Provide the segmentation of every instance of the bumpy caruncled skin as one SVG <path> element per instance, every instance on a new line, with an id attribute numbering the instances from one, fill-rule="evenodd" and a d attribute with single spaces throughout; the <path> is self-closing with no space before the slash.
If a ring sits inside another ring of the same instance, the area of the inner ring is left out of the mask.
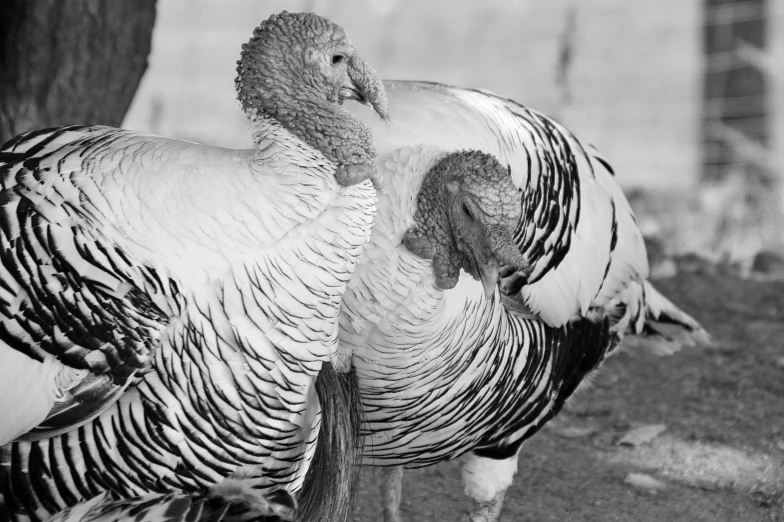
<path id="1" fill-rule="evenodd" d="M 513 184 L 509 172 L 491 155 L 476 151 L 462 151 L 448 155 L 437 163 L 426 175 L 418 196 L 414 226 L 406 232 L 403 243 L 414 254 L 433 261 L 437 287 L 444 290 L 453 288 L 457 283 L 461 267 L 477 279 L 479 266 L 493 261 L 525 270 L 530 266 L 514 245 L 513 234 L 521 216 L 519 191 Z"/>
<path id="2" fill-rule="evenodd" d="M 250 115 L 255 112 L 274 119 L 299 138 L 320 151 L 337 166 L 336 178 L 342 185 L 351 185 L 371 178 L 377 186 L 381 183 L 374 163 L 376 156 L 372 131 L 340 106 L 347 92 L 354 99 L 369 103 L 383 120 L 388 120 L 387 100 L 382 82 L 370 65 L 355 52 L 343 29 L 326 19 L 311 13 L 283 13 L 271 16 L 256 29 L 252 38 L 243 47 L 237 70 L 236 89 L 244 110 Z M 306 86 L 295 91 L 285 89 L 289 85 Z"/>

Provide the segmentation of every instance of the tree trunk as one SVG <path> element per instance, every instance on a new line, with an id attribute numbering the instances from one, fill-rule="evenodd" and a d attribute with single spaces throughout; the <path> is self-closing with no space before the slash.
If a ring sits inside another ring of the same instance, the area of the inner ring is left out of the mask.
<path id="1" fill-rule="evenodd" d="M 146 69 L 155 17 L 155 0 L 1 0 L 0 5 L 0 144 L 20 133 L 36 129 L 71 124 L 100 124 L 117 126 L 121 124 Z"/>

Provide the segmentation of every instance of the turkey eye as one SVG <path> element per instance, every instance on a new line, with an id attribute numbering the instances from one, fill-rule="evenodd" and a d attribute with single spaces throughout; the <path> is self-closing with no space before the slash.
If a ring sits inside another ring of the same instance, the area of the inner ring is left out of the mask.
<path id="1" fill-rule="evenodd" d="M 474 220 L 474 216 L 471 210 L 467 204 L 463 202 L 462 209 L 463 213 L 471 220 Z"/>
<path id="2" fill-rule="evenodd" d="M 343 55 L 337 54 L 333 56 L 332 57 L 332 64 L 335 65 L 342 63 L 345 57 Z"/>

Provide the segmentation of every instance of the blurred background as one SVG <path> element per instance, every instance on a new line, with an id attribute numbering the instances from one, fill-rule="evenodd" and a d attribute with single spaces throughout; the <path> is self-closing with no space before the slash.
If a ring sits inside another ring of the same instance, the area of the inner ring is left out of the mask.
<path id="1" fill-rule="evenodd" d="M 260 21 L 280 10 L 319 12 L 343 26 L 359 51 L 384 78 L 428 80 L 489 89 L 558 118 L 583 140 L 594 144 L 610 158 L 647 234 L 665 256 L 690 252 L 749 271 L 759 250 L 781 252 L 784 148 L 784 0 L 583 0 L 450 2 L 445 0 L 158 0 L 149 66 L 123 125 L 127 127 L 232 147 L 250 144 L 233 87 L 238 51 Z"/>
<path id="2" fill-rule="evenodd" d="M 585 397 L 570 404 L 546 429 L 551 436 L 535 437 L 523 447 L 523 463 L 504 510 L 508 520 L 594 520 L 710 522 L 719 521 L 784 522 L 784 416 L 784 360 L 784 0 L 94 0 L 1 0 L 0 5 L 0 143 L 25 131 L 67 124 L 109 124 L 235 148 L 252 146 L 234 89 L 235 66 L 242 45 L 261 21 L 282 10 L 320 12 L 345 28 L 360 52 L 384 78 L 428 80 L 489 89 L 558 118 L 583 141 L 594 144 L 611 160 L 645 234 L 656 286 L 704 324 L 715 340 L 712 347 L 685 350 L 671 358 L 657 358 L 630 349 L 609 360 Z M 456 520 L 469 506 L 460 494 L 460 472 L 455 461 L 407 474 L 403 514 L 422 513 L 420 520 Z M 378 475 L 365 471 L 355 520 L 376 520 L 379 512 Z M 635 448 L 618 445 L 625 431 L 667 426 L 664 435 Z"/>

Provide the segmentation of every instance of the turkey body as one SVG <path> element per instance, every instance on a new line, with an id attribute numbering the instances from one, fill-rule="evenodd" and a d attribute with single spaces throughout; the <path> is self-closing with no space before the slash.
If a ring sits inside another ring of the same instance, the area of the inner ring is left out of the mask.
<path id="1" fill-rule="evenodd" d="M 341 349 L 350 348 L 359 381 L 367 430 L 364 459 L 367 464 L 418 467 L 457 457 L 469 450 L 483 449 L 499 458 L 512 456 L 523 440 L 534 433 L 556 413 L 586 375 L 597 367 L 611 345 L 608 320 L 578 320 L 560 328 L 547 325 L 544 321 L 521 317 L 506 310 L 497 292 L 491 300 L 486 299 L 480 283 L 464 272 L 455 288 L 446 291 L 436 288 L 432 263 L 409 252 L 401 241 L 411 222 L 418 180 L 412 177 L 423 174 L 441 152 L 425 146 L 414 146 L 392 154 L 386 167 L 408 163 L 411 167 L 390 172 L 379 195 L 379 208 L 368 247 L 345 294 L 341 322 Z M 404 194 L 392 194 L 399 188 Z"/>
<path id="2" fill-rule="evenodd" d="M 474 510 L 471 520 L 495 520 L 516 468 L 516 457 L 522 442 L 539 430 L 617 346 L 625 334 L 654 334 L 657 321 L 673 323 L 695 337 L 705 336 L 698 324 L 646 283 L 648 268 L 644 243 L 631 210 L 606 160 L 552 119 L 492 93 L 423 82 L 386 81 L 392 124 L 385 127 L 358 113 L 374 131 L 378 153 L 377 164 L 385 179 L 370 240 L 344 297 L 340 336 L 342 349 L 352 352 L 359 380 L 366 423 L 364 462 L 369 465 L 419 467 L 473 452 L 464 475 L 468 494 L 481 503 L 493 501 L 488 518 Z M 510 236 L 528 263 L 524 275 L 514 267 L 501 267 L 498 287 L 488 300 L 481 283 L 463 271 L 453 289 L 439 289 L 432 260 L 415 255 L 403 244 L 408 230 L 415 225 L 419 192 L 426 174 L 446 155 L 465 149 L 491 154 L 507 169 L 517 192 L 508 196 L 520 201 L 520 220 Z M 397 521 L 396 498 L 385 517 L 386 521 Z"/>
<path id="3" fill-rule="evenodd" d="M 346 520 L 355 494 L 359 454 L 359 405 L 355 377 L 338 375 L 338 320 L 342 296 L 370 232 L 377 197 L 370 181 L 377 179 L 372 131 L 341 107 L 345 99 L 370 104 L 381 119 L 388 119 L 384 87 L 370 65 L 359 56 L 342 28 L 317 14 L 282 12 L 261 22 L 241 50 L 234 87 L 255 143 L 254 150 L 232 150 L 104 127 L 68 127 L 39 130 L 16 137 L 0 148 L 0 337 L 0 508 L 14 520 L 88 516 L 124 517 L 129 510 L 147 517 L 192 502 L 194 507 L 178 514 L 196 518 L 217 494 L 224 508 L 237 502 L 255 519 L 331 521 Z"/>
<path id="4" fill-rule="evenodd" d="M 370 182 L 343 189 L 334 180 L 334 164 L 280 126 L 267 122 L 257 127 L 258 150 L 230 150 L 103 127 L 70 127 L 33 132 L 10 141 L 0 152 L 2 191 L 0 334 L 3 435 L 5 443 L 28 431 L 27 440 L 3 448 L 5 502 L 11 510 L 41 520 L 73 503 L 107 490 L 121 498 L 170 491 L 198 491 L 235 472 L 259 478 L 259 489 L 296 491 L 301 485 L 318 436 L 320 409 L 313 382 L 324 363 L 336 358 L 339 300 L 369 233 L 376 199 Z"/>

